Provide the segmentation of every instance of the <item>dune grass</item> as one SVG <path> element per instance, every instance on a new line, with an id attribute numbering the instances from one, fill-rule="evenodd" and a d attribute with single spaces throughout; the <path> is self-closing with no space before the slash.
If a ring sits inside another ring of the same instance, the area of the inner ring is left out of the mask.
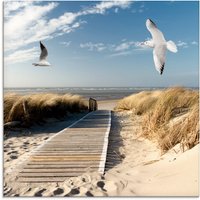
<path id="1" fill-rule="evenodd" d="M 118 103 L 116 110 L 132 110 L 134 114 L 141 115 L 143 119 L 142 126 L 142 135 L 149 139 L 157 142 L 161 150 L 164 152 L 168 150 L 177 144 L 181 142 L 182 147 L 191 148 L 199 142 L 199 95 L 198 91 L 181 88 L 175 87 L 177 88 L 171 88 L 161 91 L 143 92 L 136 94 L 130 96 L 125 98 Z"/>
<path id="2" fill-rule="evenodd" d="M 118 104 L 115 109 L 119 111 L 128 110 L 132 110 L 135 114 L 140 115 L 144 114 L 145 113 L 151 109 L 155 104 L 158 99 L 158 98 L 161 93 L 161 91 L 145 91 L 126 97 L 120 101 L 119 100 Z"/>
<path id="3" fill-rule="evenodd" d="M 24 95 L 10 94 L 6 94 L 4 97 L 4 123 L 14 121 L 21 121 L 25 125 L 27 125 L 39 122 L 47 118 L 61 118 L 65 116 L 70 113 L 76 113 L 88 110 L 88 108 L 83 98 L 77 95 L 65 94 L 66 95 L 50 94 L 46 94 L 43 93 L 39 94 Z"/>

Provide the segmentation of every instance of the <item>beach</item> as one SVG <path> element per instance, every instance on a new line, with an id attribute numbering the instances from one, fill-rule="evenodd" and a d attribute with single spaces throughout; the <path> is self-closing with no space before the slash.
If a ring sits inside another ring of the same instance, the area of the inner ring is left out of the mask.
<path id="1" fill-rule="evenodd" d="M 16 183 L 17 175 L 20 169 L 21 164 L 27 159 L 31 152 L 51 136 L 65 128 L 75 121 L 81 118 L 85 114 L 72 115 L 70 119 L 60 121 L 55 119 L 50 120 L 42 126 L 38 125 L 28 129 L 14 131 L 11 136 L 4 140 L 4 196 L 198 196 L 198 157 L 199 145 L 183 153 L 181 152 L 180 145 L 177 145 L 165 154 L 162 155 L 156 144 L 144 138 L 139 135 L 141 127 L 141 117 L 133 114 L 131 111 L 121 112 L 117 112 L 113 110 L 119 100 L 98 101 L 98 108 L 112 110 L 112 122 L 109 139 L 115 143 L 108 145 L 113 148 L 108 149 L 107 163 L 113 159 L 113 155 L 118 158 L 119 162 L 114 162 L 112 165 L 106 164 L 105 174 L 101 175 L 94 171 L 89 171 L 78 177 L 72 177 L 61 183 Z"/>
<path id="2" fill-rule="evenodd" d="M 2 4 L 3 9 L 2 18 L 2 53 L 2 90 L 3 112 L 2 116 L 3 154 L 2 158 L 3 174 L 3 197 L 138 197 L 199 197 L 199 142 L 200 138 L 199 117 L 199 1 L 133 1 L 129 0 L 113 1 L 10 1 L 4 0 Z"/>

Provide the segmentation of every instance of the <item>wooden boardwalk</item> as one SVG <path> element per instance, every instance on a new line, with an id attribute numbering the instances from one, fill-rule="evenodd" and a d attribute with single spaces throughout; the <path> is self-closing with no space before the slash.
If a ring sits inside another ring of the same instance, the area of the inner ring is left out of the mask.
<path id="1" fill-rule="evenodd" d="M 88 114 L 84 117 L 67 128 L 51 137 L 42 145 L 37 148 L 32 154 L 23 168 L 20 172 L 18 176 L 18 182 L 61 182 L 65 180 L 70 177 L 78 176 L 89 170 L 99 171 L 99 173 L 104 173 L 106 158 L 107 155 L 108 139 L 111 123 L 111 112 L 107 110 L 99 110 Z"/>

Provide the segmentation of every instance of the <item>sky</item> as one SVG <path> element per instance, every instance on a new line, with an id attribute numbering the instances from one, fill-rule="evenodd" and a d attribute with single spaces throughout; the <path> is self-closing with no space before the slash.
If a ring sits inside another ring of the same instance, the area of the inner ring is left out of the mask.
<path id="1" fill-rule="evenodd" d="M 178 2 L 180 1 L 127 1 L 66 1 L 62 2 L 50 1 L 46 2 L 34 1 L 4 2 L 4 87 L 164 87 L 177 86 L 198 87 L 199 58 L 198 53 L 199 44 L 198 1 Z M 146 27 L 145 22 L 149 17 L 164 34 L 166 40 L 172 40 L 178 46 L 178 53 L 167 52 L 165 67 L 162 77 L 155 69 L 153 59 L 152 49 L 141 46 L 140 43 L 151 38 L 150 34 Z M 51 63 L 51 67 L 36 67 L 31 64 L 34 62 L 38 62 L 40 51 L 39 41 L 42 41 L 48 50 L 48 55 L 47 60 Z"/>

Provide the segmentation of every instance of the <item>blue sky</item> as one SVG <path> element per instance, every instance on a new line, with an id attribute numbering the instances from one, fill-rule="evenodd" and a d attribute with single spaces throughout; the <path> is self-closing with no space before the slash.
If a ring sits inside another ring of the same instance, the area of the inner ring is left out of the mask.
<path id="1" fill-rule="evenodd" d="M 176 86 L 198 86 L 198 49 L 199 45 L 198 36 L 198 2 L 181 2 L 175 1 L 165 2 L 121 1 L 103 2 L 99 1 L 91 2 L 78 2 L 74 1 L 68 2 L 25 2 L 22 1 L 18 2 L 10 2 L 4 3 L 4 87 L 100 87 L 120 87 L 139 86 L 152 87 L 157 86 L 161 87 Z M 153 60 L 152 49 L 145 48 L 137 45 L 151 36 L 146 27 L 145 22 L 147 18 L 150 18 L 156 23 L 158 28 L 162 31 L 166 39 L 174 41 L 178 48 L 178 53 L 167 52 L 165 68 L 162 77 L 155 69 Z M 37 62 L 40 54 L 39 42 L 41 39 L 49 51 L 48 60 L 52 65 L 51 67 L 34 67 L 32 63 Z"/>

